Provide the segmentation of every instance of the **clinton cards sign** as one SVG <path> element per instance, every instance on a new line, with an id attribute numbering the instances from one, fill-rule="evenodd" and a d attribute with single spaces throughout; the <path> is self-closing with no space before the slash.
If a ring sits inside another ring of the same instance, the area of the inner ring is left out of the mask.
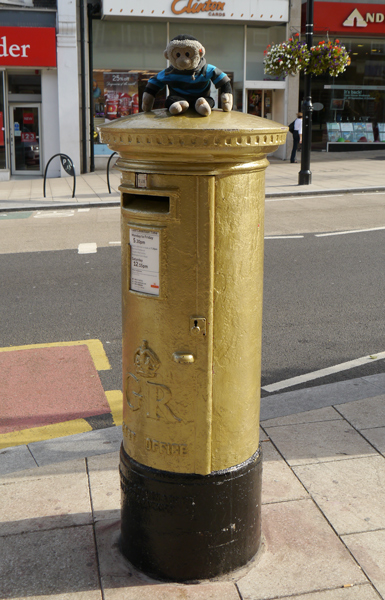
<path id="1" fill-rule="evenodd" d="M 380 35 L 385 35 L 385 8 L 384 4 L 362 4 L 339 2 L 322 2 L 316 1 L 314 4 L 314 32 L 321 33 L 329 32 L 349 35 L 352 34 L 359 34 L 363 36 Z M 306 23 L 306 4 L 303 4 L 302 24 Z"/>
<path id="2" fill-rule="evenodd" d="M 102 0 L 102 19 L 109 19 L 129 18 L 136 19 L 140 18 L 163 19 L 171 20 L 175 18 L 200 20 L 236 22 L 253 22 L 257 21 L 277 23 L 286 23 L 289 18 L 289 0 L 224 0 L 220 1 L 212 0 L 147 0 L 143 3 L 136 0 Z"/>
<path id="3" fill-rule="evenodd" d="M 0 66 L 56 67 L 56 33 L 55 28 L 29 27 L 4 27 L 0 26 Z"/>

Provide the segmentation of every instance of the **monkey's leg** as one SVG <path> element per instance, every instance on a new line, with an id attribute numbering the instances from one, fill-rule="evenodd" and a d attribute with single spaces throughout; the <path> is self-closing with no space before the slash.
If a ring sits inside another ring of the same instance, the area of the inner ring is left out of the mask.
<path id="1" fill-rule="evenodd" d="M 179 114 L 185 112 L 189 107 L 189 103 L 186 101 L 183 100 L 175 102 L 169 107 L 169 112 L 173 115 Z"/>
<path id="2" fill-rule="evenodd" d="M 201 97 L 200 99 L 199 97 L 195 104 L 195 110 L 200 114 L 204 116 L 207 116 L 211 114 L 211 108 L 209 104 L 205 98 Z"/>

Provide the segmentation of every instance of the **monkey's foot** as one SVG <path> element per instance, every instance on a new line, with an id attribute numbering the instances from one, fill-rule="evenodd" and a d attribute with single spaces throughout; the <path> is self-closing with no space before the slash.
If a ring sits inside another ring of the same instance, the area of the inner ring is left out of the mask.
<path id="1" fill-rule="evenodd" d="M 206 99 L 202 97 L 200 99 L 199 97 L 195 104 L 195 110 L 200 114 L 203 116 L 207 116 L 211 114 L 211 108 Z"/>
<path id="2" fill-rule="evenodd" d="M 178 101 L 173 103 L 169 108 L 169 112 L 173 115 L 179 114 L 185 112 L 189 107 L 189 103 L 186 101 L 181 100 L 183 101 Z"/>

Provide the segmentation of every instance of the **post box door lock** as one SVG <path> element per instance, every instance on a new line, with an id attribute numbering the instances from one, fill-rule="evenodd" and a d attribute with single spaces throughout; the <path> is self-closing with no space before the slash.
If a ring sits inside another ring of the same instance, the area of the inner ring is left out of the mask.
<path id="1" fill-rule="evenodd" d="M 202 317 L 190 317 L 190 333 L 195 336 L 201 335 L 205 336 L 206 334 L 206 318 Z"/>

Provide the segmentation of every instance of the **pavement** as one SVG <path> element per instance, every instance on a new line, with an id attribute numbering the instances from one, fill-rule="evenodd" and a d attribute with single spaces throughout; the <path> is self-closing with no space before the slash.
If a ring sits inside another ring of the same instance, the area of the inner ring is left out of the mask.
<path id="1" fill-rule="evenodd" d="M 298 173 L 300 169 L 300 153 L 298 153 L 298 163 L 294 164 L 269 156 L 270 165 L 266 171 L 266 198 L 274 197 L 278 198 L 351 192 L 378 191 L 385 191 L 385 150 L 373 150 L 358 152 L 311 152 L 312 184 L 298 186 Z M 43 197 L 43 177 L 13 179 L 5 182 L 0 182 L 0 212 L 22 210 L 71 208 L 83 205 L 88 207 L 114 204 L 119 205 L 119 194 L 120 174 L 112 167 L 110 173 L 111 192 L 109 194 L 105 170 L 76 176 L 75 198 L 72 198 L 73 188 L 73 177 L 68 177 L 46 179 L 46 198 Z"/>
<path id="2" fill-rule="evenodd" d="M 257 556 L 245 567 L 221 578 L 185 584 L 156 581 L 135 570 L 119 551 L 120 505 L 119 461 L 118 452 L 122 440 L 120 411 L 116 410 L 110 427 L 46 439 L 19 441 L 18 445 L 4 446 L 0 451 L 0 599 L 59 600 L 260 600 L 284 599 L 299 600 L 377 600 L 385 596 L 385 373 L 267 395 L 262 398 L 260 439 L 264 457 L 263 468 L 262 519 L 263 545 Z M 357 159 L 340 155 L 320 156 L 312 161 L 313 181 L 312 186 L 296 186 L 297 166 L 276 161 L 273 156 L 267 172 L 266 189 L 271 198 L 344 193 L 348 190 L 369 193 L 385 190 L 384 152 L 370 152 Z M 50 197 L 43 201 L 40 195 L 42 180 L 0 182 L 0 210 L 35 210 L 44 202 L 43 207 L 73 204 L 68 178 L 50 181 Z M 118 201 L 118 175 L 111 175 L 113 194 L 106 196 L 104 173 L 79 176 L 76 205 Z M 85 377 L 98 378 L 98 370 L 108 368 L 87 345 L 95 368 L 85 356 L 84 343 L 80 342 L 72 359 L 83 368 L 79 382 L 70 370 L 79 398 L 85 393 L 81 385 Z M 50 360 L 69 361 L 68 350 L 50 354 Z M 15 367 L 16 354 L 10 358 L 1 357 L 10 373 Z M 79 405 L 74 401 L 69 410 L 74 419 L 80 418 Z M 45 349 L 37 348 L 36 360 L 45 360 Z M 63 385 L 44 392 L 58 395 Z M 48 425 L 44 420 L 28 424 L 38 427 Z M 101 396 L 100 411 L 109 410 Z M 93 381 L 94 393 L 101 394 L 97 382 Z M 26 376 L 24 394 L 28 394 L 28 372 Z M 59 410 L 66 409 L 62 398 Z"/>

